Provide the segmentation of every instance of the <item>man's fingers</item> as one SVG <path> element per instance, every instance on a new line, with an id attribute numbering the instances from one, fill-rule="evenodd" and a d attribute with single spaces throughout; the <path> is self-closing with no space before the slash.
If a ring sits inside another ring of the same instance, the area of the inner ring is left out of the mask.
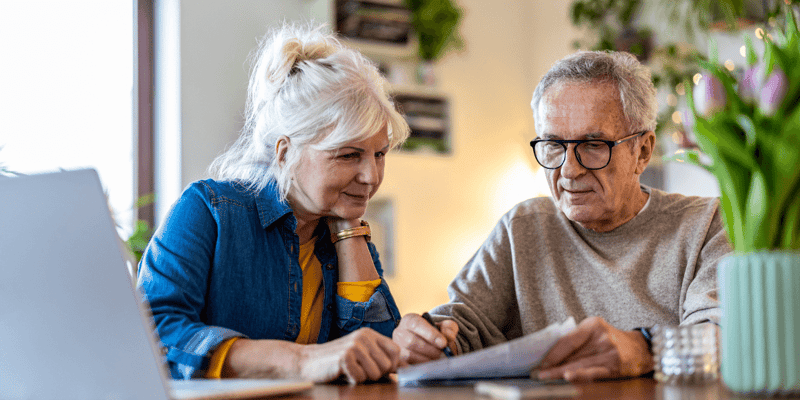
<path id="1" fill-rule="evenodd" d="M 459 331 L 458 325 L 455 321 L 447 319 L 449 320 L 444 320 L 439 323 L 439 328 L 441 332 L 446 338 L 448 342 L 453 342 L 456 338 Z"/>
<path id="2" fill-rule="evenodd" d="M 424 338 L 411 331 L 406 331 L 404 332 L 400 332 L 396 335 L 396 339 L 401 346 L 409 350 L 410 354 L 409 362 L 413 363 L 422 361 L 426 361 L 438 358 L 441 354 L 441 348 L 438 347 Z"/>
<path id="3" fill-rule="evenodd" d="M 564 372 L 563 380 L 564 379 L 571 382 L 587 382 L 607 378 L 611 378 L 612 376 L 611 370 L 602 366 L 597 366 L 588 368 L 573 370 L 568 370 Z"/>
<path id="4" fill-rule="evenodd" d="M 413 313 L 409 324 L 410 326 L 410 330 L 419 337 L 432 344 L 440 348 L 440 349 L 447 345 L 447 339 L 440 331 L 438 327 L 430 324 L 423 318 Z"/>
<path id="5" fill-rule="evenodd" d="M 614 357 L 608 353 L 604 353 L 576 359 L 571 362 L 551 368 L 544 368 L 539 371 L 537 375 L 538 379 L 564 379 L 569 380 L 568 375 L 573 376 L 579 380 L 595 374 L 599 374 L 599 378 L 611 377 L 613 371 L 619 370 L 615 364 Z"/>
<path id="6" fill-rule="evenodd" d="M 581 329 L 580 326 L 573 331 L 559 339 L 556 343 L 550 350 L 540 364 L 540 368 L 545 369 L 549 368 L 550 366 L 562 364 L 569 357 L 584 346 L 590 339 L 592 335 L 591 331 L 587 329 Z"/>

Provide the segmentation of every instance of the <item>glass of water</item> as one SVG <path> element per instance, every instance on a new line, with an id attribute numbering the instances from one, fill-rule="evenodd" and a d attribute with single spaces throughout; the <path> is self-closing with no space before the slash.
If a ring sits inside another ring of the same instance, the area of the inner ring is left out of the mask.
<path id="1" fill-rule="evenodd" d="M 701 383 L 718 380 L 719 374 L 718 343 L 719 329 L 716 325 L 709 323 L 686 326 L 654 326 L 653 349 L 655 365 L 655 377 L 658 381 L 668 383 Z"/>

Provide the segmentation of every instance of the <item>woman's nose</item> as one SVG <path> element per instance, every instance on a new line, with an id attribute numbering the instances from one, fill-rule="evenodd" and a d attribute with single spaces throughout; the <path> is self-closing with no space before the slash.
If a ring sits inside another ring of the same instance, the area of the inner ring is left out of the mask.
<path id="1" fill-rule="evenodd" d="M 360 183 L 376 186 L 379 182 L 380 178 L 380 174 L 379 167 L 375 159 L 371 157 L 366 157 L 364 162 L 361 163 L 361 167 L 357 178 Z"/>

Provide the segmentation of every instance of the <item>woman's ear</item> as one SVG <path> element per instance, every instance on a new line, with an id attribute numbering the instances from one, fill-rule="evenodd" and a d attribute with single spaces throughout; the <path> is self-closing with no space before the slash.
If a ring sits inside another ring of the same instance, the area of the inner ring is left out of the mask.
<path id="1" fill-rule="evenodd" d="M 290 143 L 289 138 L 285 136 L 281 136 L 276 143 L 275 156 L 279 167 L 283 167 L 286 161 L 286 156 L 289 149 Z"/>

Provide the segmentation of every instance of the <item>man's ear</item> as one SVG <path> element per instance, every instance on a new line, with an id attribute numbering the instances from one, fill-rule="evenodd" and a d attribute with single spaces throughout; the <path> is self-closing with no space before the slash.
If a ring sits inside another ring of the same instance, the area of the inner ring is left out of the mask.
<path id="1" fill-rule="evenodd" d="M 275 156 L 279 167 L 283 167 L 286 161 L 286 155 L 289 149 L 290 143 L 289 137 L 282 136 L 276 141 Z"/>
<path id="2" fill-rule="evenodd" d="M 635 173 L 638 175 L 642 174 L 649 162 L 653 154 L 654 149 L 655 145 L 655 134 L 653 131 L 649 131 L 643 136 L 639 146 L 639 153 Z"/>

